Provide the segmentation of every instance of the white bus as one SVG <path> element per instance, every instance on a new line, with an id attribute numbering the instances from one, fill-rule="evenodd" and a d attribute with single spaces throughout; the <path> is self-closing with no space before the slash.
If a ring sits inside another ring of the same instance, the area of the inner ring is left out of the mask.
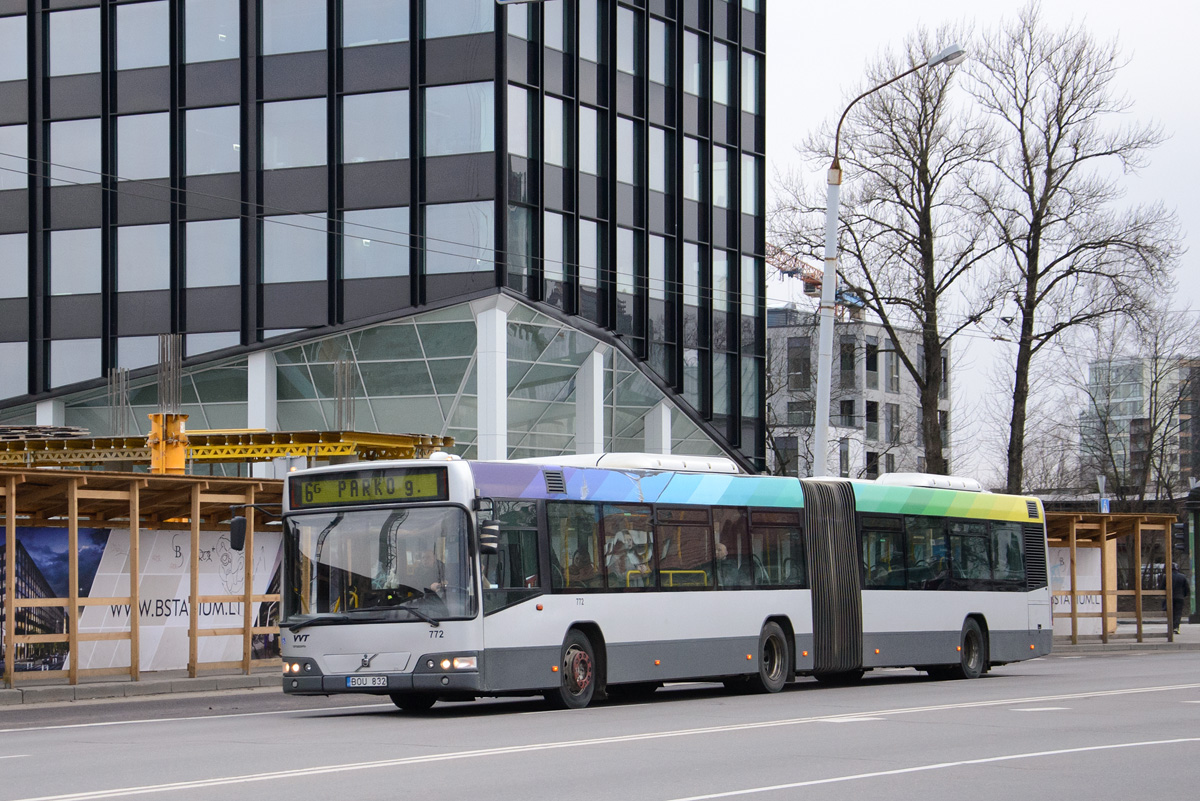
<path id="1" fill-rule="evenodd" d="M 996 665 L 1048 654 L 1052 635 L 1043 509 L 1036 499 L 983 493 L 973 481 L 899 473 L 873 481 L 744 476 L 730 460 L 630 454 L 503 462 L 472 462 L 437 453 L 428 460 L 332 466 L 292 473 L 285 491 L 281 629 L 285 692 L 298 695 L 387 694 L 402 710 L 425 710 L 441 699 L 543 694 L 556 707 L 579 708 L 607 695 L 648 693 L 671 680 L 716 680 L 732 689 L 774 692 L 801 675 L 836 683 L 856 680 L 873 667 L 912 666 L 937 676 L 974 678 Z"/>

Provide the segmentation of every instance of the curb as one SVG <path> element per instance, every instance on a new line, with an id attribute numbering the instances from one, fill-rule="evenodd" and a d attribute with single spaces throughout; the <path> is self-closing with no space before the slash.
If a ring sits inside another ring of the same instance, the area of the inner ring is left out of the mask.
<path id="1" fill-rule="evenodd" d="M 181 693 L 195 693 L 280 687 L 280 677 L 276 672 L 175 679 L 153 679 L 135 682 L 106 682 L 86 683 L 73 686 L 63 685 L 34 686 L 11 689 L 0 689 L 0 708 L 32 704 L 41 704 L 99 700 L 109 700 Z"/>

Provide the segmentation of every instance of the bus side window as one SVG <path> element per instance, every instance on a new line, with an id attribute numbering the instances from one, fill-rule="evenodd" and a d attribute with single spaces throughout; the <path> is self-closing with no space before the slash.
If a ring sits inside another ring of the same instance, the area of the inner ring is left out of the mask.
<path id="1" fill-rule="evenodd" d="M 949 563 L 946 545 L 944 522 L 941 518 L 909 515 L 904 518 L 906 533 L 906 551 L 907 585 L 909 589 L 941 589 L 949 579 Z"/>
<path id="2" fill-rule="evenodd" d="M 656 586 L 657 562 L 649 507 L 640 505 L 613 505 L 607 504 L 603 506 L 604 532 L 604 571 L 606 575 L 608 588 L 612 590 L 637 589 Z"/>
<path id="3" fill-rule="evenodd" d="M 716 537 L 715 554 L 717 586 L 723 588 L 753 587 L 753 562 L 748 533 L 748 515 L 746 509 L 732 508 L 713 508 L 713 524 Z"/>
<path id="4" fill-rule="evenodd" d="M 994 578 L 1000 588 L 1025 589 L 1025 575 L 1022 528 L 1019 523 L 991 522 L 991 543 L 993 560 Z"/>
<path id="5" fill-rule="evenodd" d="M 485 590 L 491 588 L 532 588 L 540 586 L 538 570 L 536 541 L 537 527 L 537 503 L 530 501 L 496 501 L 496 519 L 500 522 L 499 552 L 493 559 L 486 559 Z"/>
<path id="6" fill-rule="evenodd" d="M 663 589 L 703 589 L 713 586 L 713 571 L 712 540 L 707 509 L 671 509 L 657 508 L 656 513 L 656 543 L 658 551 L 660 584 Z"/>
<path id="7" fill-rule="evenodd" d="M 769 509 L 752 509 L 750 513 L 752 558 L 754 582 L 756 586 L 797 586 L 803 583 L 802 568 L 804 561 L 802 530 L 800 526 L 800 516 L 796 511 Z"/>
<path id="8" fill-rule="evenodd" d="M 529 501 L 508 501 L 496 500 L 495 515 L 500 524 L 498 553 L 483 556 L 483 594 L 485 615 L 494 612 L 542 592 L 538 569 L 537 528 L 537 503 Z"/>
<path id="9" fill-rule="evenodd" d="M 551 563 L 551 585 L 554 590 L 590 588 L 602 586 L 603 577 L 599 570 L 599 505 L 588 503 L 548 502 L 547 507 Z"/>
<path id="10" fill-rule="evenodd" d="M 986 523 L 954 521 L 950 523 L 951 574 L 956 584 L 956 589 L 989 589 L 992 577 Z"/>
<path id="11" fill-rule="evenodd" d="M 903 588 L 907 585 L 905 559 L 904 526 L 900 518 L 887 516 L 863 515 L 861 519 L 862 538 L 863 588 Z"/>

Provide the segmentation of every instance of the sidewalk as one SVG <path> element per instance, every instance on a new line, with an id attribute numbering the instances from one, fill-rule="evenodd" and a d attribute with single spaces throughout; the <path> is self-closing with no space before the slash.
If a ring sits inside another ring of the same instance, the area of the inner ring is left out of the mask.
<path id="1" fill-rule="evenodd" d="M 153 673 L 138 681 L 122 680 L 83 680 L 74 686 L 29 679 L 26 683 L 18 682 L 16 689 L 0 689 L 0 708 L 15 705 L 68 702 L 90 700 L 106 700 L 178 693 L 193 693 L 281 687 L 281 673 L 276 670 L 263 670 L 247 675 L 240 673 L 211 673 L 193 678 L 188 677 L 186 671 L 165 671 Z"/>
<path id="2" fill-rule="evenodd" d="M 1107 644 L 1103 643 L 1097 635 L 1085 636 L 1080 634 L 1078 644 L 1072 644 L 1069 636 L 1054 636 L 1052 655 L 1116 652 L 1145 651 L 1189 651 L 1200 650 L 1200 624 L 1182 623 L 1180 634 L 1174 635 L 1174 642 L 1166 641 L 1166 623 L 1151 623 L 1143 625 L 1143 640 L 1140 644 L 1136 638 L 1136 623 L 1120 621 L 1116 632 L 1109 635 Z"/>

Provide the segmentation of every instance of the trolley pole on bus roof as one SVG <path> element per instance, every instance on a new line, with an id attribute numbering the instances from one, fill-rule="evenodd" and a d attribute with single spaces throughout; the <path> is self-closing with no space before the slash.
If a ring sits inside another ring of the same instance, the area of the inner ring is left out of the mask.
<path id="1" fill-rule="evenodd" d="M 824 266 L 819 313 L 818 376 L 815 406 L 813 462 L 812 474 L 819 476 L 828 474 L 828 439 L 831 396 L 832 344 L 837 275 L 837 225 L 842 175 L 839 158 L 840 130 L 845 119 L 852 107 L 865 97 L 925 67 L 946 63 L 953 65 L 960 63 L 966 56 L 965 49 L 953 43 L 931 58 L 859 95 L 844 110 L 836 128 L 833 160 L 827 174 L 827 198 Z"/>

